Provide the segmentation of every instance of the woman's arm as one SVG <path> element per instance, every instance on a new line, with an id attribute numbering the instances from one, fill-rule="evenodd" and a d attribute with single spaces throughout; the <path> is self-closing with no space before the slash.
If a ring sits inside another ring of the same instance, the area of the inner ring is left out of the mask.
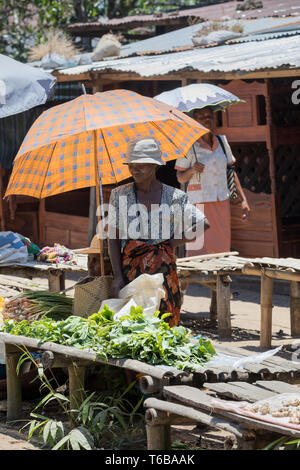
<path id="1" fill-rule="evenodd" d="M 178 182 L 182 184 L 188 182 L 195 173 L 199 173 L 199 174 L 203 172 L 205 165 L 201 164 L 200 162 L 196 162 L 192 167 L 188 169 L 183 171 L 181 170 L 177 170 L 176 175 Z"/>
<path id="2" fill-rule="evenodd" d="M 247 219 L 251 210 L 249 206 L 245 195 L 239 180 L 238 176 L 236 172 L 234 172 L 237 190 L 238 196 L 242 199 L 241 203 L 242 209 L 242 219 Z"/>
<path id="3" fill-rule="evenodd" d="M 197 237 L 199 235 L 203 235 L 203 234 L 210 226 L 210 225 L 207 218 L 205 218 L 203 223 L 203 227 L 197 230 L 193 233 L 194 229 L 195 231 L 196 224 L 194 225 L 182 235 L 182 238 L 171 238 L 170 241 L 171 247 L 174 249 L 185 244 L 186 243 L 194 241 Z M 191 238 L 187 235 L 191 232 L 194 236 Z"/>

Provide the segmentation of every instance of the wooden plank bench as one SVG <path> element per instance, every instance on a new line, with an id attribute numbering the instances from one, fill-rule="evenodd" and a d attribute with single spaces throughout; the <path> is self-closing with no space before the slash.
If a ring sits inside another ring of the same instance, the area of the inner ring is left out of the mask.
<path id="1" fill-rule="evenodd" d="M 274 279 L 290 281 L 290 304 L 291 336 L 300 337 L 300 259 L 288 258 L 245 258 L 237 256 L 237 252 L 223 253 L 197 256 L 177 259 L 177 268 L 179 279 L 187 283 L 199 283 L 210 288 L 212 293 L 211 318 L 213 322 L 217 320 L 219 337 L 231 338 L 230 297 L 231 276 L 238 275 L 256 276 L 260 278 L 261 286 L 261 294 L 260 307 L 261 311 L 260 344 L 261 349 L 270 349 L 272 334 L 272 299 Z"/>
<path id="2" fill-rule="evenodd" d="M 290 436 L 294 438 L 300 438 L 300 431 L 280 425 L 271 423 L 217 408 L 212 403 L 213 398 L 212 391 L 219 400 L 225 397 L 232 400 L 253 402 L 273 396 L 279 393 L 300 393 L 299 387 L 278 381 L 259 381 L 254 384 L 241 382 L 204 384 L 205 389 L 199 389 L 184 385 L 166 386 L 162 389 L 165 400 L 154 398 L 147 398 L 144 403 L 146 410 L 145 416 L 147 433 L 147 444 L 148 450 L 170 450 L 171 435 L 171 425 L 199 423 L 231 433 L 234 437 L 237 449 L 261 449 L 280 436 Z"/>
<path id="3" fill-rule="evenodd" d="M 87 274 L 87 255 L 78 255 L 78 264 L 74 265 L 63 263 L 51 263 L 32 261 L 25 263 L 19 263 L 7 265 L 0 265 L 0 275 L 21 276 L 28 279 L 32 279 L 34 277 L 47 277 L 48 281 L 49 291 L 54 292 L 58 292 L 65 289 L 65 277 L 66 273 L 80 273 Z"/>

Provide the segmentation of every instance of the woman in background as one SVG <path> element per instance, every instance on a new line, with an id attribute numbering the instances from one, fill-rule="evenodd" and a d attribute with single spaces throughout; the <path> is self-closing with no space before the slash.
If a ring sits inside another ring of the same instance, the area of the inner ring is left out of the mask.
<path id="1" fill-rule="evenodd" d="M 189 200 L 204 213 L 209 221 L 210 227 L 205 233 L 204 237 L 198 237 L 195 241 L 186 243 L 186 256 L 193 256 L 212 253 L 229 252 L 231 248 L 231 242 L 230 205 L 227 178 L 227 167 L 235 164 L 235 159 L 225 136 L 218 136 L 213 132 L 214 121 L 212 108 L 208 107 L 194 110 L 193 115 L 194 119 L 211 131 L 202 136 L 192 147 L 186 157 L 177 159 L 175 167 L 178 183 L 187 183 L 187 192 Z M 242 218 L 247 219 L 250 209 L 236 173 L 235 174 L 236 186 L 242 209 Z"/>

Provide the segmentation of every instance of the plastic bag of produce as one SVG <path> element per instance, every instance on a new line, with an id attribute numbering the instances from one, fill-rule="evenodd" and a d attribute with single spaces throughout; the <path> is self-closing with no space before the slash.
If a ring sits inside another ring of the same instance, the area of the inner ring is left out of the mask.
<path id="1" fill-rule="evenodd" d="M 164 278 L 162 273 L 152 275 L 148 274 L 142 274 L 120 290 L 118 299 L 109 299 L 102 301 L 99 311 L 103 308 L 105 304 L 112 310 L 115 312 L 114 319 L 117 319 L 129 312 L 131 306 L 136 306 L 138 305 L 143 307 L 144 314 L 148 316 L 153 316 L 154 312 L 158 310 L 160 305 L 161 299 L 165 296 L 165 292 L 163 288 L 163 282 Z"/>
<path id="2" fill-rule="evenodd" d="M 206 363 L 206 366 L 217 367 L 227 366 L 232 367 L 235 369 L 242 370 L 247 367 L 247 364 L 252 363 L 260 363 L 276 354 L 282 349 L 282 345 L 277 348 L 260 353 L 243 357 L 237 357 L 228 355 L 221 353 L 217 353 L 210 361 Z"/>
<path id="3" fill-rule="evenodd" d="M 28 259 L 28 252 L 27 248 L 22 241 L 19 235 L 10 231 L 4 232 L 0 232 L 0 265 L 6 265 L 20 263 L 26 263 Z"/>

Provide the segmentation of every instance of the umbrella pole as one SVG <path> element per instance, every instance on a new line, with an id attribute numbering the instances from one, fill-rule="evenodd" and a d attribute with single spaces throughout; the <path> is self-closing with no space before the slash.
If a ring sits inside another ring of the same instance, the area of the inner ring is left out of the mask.
<path id="1" fill-rule="evenodd" d="M 101 276 L 105 275 L 104 265 L 103 242 L 103 225 L 100 214 L 99 213 L 99 208 L 101 207 L 100 192 L 100 181 L 98 164 L 97 153 L 97 146 L 96 131 L 95 129 L 93 133 L 94 135 L 94 153 L 95 175 L 96 197 L 97 210 L 96 210 L 98 225 L 98 227 L 101 227 L 101 236 L 99 239 L 99 244 L 100 264 L 100 268 Z"/>

